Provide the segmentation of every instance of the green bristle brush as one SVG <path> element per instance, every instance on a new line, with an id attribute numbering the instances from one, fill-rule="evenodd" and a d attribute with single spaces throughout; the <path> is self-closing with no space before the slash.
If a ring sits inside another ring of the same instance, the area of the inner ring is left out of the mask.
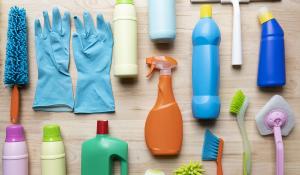
<path id="1" fill-rule="evenodd" d="M 185 164 L 181 166 L 177 169 L 175 170 L 174 175 L 203 175 L 205 171 L 203 168 L 203 165 L 199 162 L 195 162 L 191 161 L 187 164 Z"/>
<path id="2" fill-rule="evenodd" d="M 28 65 L 27 42 L 27 31 L 26 12 L 24 8 L 12 7 L 9 12 L 8 23 L 7 39 L 6 54 L 5 68 L 4 77 L 4 84 L 7 86 L 12 88 L 11 101 L 11 109 L 10 114 L 11 118 L 11 122 L 15 124 L 19 122 L 19 111 L 20 105 L 19 87 L 27 85 L 29 80 L 28 76 Z"/>
<path id="3" fill-rule="evenodd" d="M 243 175 L 250 175 L 251 173 L 251 165 L 252 167 L 251 158 L 251 154 L 250 145 L 247 134 L 244 121 L 245 117 L 245 113 L 247 109 L 249 103 L 248 99 L 241 90 L 238 90 L 235 94 L 232 100 L 230 107 L 230 113 L 236 116 L 237 117 L 237 121 L 242 138 L 243 142 L 243 147 L 244 151 L 243 156 Z"/>

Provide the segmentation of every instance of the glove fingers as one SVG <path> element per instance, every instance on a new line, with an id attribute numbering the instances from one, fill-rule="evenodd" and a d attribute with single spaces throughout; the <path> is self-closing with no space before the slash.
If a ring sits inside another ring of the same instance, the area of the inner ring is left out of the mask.
<path id="1" fill-rule="evenodd" d="M 52 14 L 53 16 L 52 15 L 53 19 L 53 31 L 58 33 L 62 34 L 62 24 L 61 15 L 58 8 L 53 8 Z"/>
<path id="2" fill-rule="evenodd" d="M 77 33 L 82 35 L 83 34 L 85 33 L 83 25 L 81 21 L 78 17 L 79 16 L 74 16 L 74 20 L 76 31 Z"/>
<path id="3" fill-rule="evenodd" d="M 97 17 L 97 26 L 98 30 L 103 31 L 105 27 L 105 22 L 102 14 L 98 14 Z"/>
<path id="4" fill-rule="evenodd" d="M 112 38 L 113 35 L 112 32 L 110 24 L 107 22 L 105 22 L 105 21 L 102 14 L 98 14 L 97 17 L 97 27 L 100 32 L 101 30 L 103 34 L 104 33 L 108 38 Z"/>
<path id="5" fill-rule="evenodd" d="M 69 12 L 65 12 L 62 20 L 62 24 L 63 34 L 70 34 L 70 29 L 71 31 L 70 26 L 71 28 L 70 23 L 70 13 Z"/>
<path id="6" fill-rule="evenodd" d="M 46 11 L 43 12 L 44 22 L 44 32 L 43 30 L 44 34 L 48 34 L 51 30 L 51 28 L 48 12 Z"/>
<path id="7" fill-rule="evenodd" d="M 41 36 L 42 34 L 42 29 L 41 25 L 40 20 L 36 19 L 35 22 L 35 36 Z"/>
<path id="8" fill-rule="evenodd" d="M 62 73 L 66 75 L 68 75 L 69 56 L 69 51 L 66 47 L 63 42 L 60 38 L 60 36 L 56 33 L 51 33 L 50 36 L 50 40 L 53 53 L 53 58 L 54 58 L 53 62 L 54 62 L 57 69 Z"/>
<path id="9" fill-rule="evenodd" d="M 79 34 L 75 33 L 75 35 L 74 33 L 72 37 L 73 41 L 72 43 L 73 49 L 73 51 L 75 63 L 77 70 L 81 68 L 82 64 L 82 58 L 85 58 L 82 51 L 83 49 L 83 45 L 81 40 L 81 36 L 80 38 Z"/>
<path id="10" fill-rule="evenodd" d="M 79 51 L 80 49 L 80 52 L 83 48 L 83 45 L 81 39 L 79 35 L 75 33 L 75 35 L 74 33 L 72 37 L 73 39 L 73 43 L 72 41 L 73 47 L 73 51 Z"/>
<path id="11" fill-rule="evenodd" d="M 105 23 L 105 28 L 106 32 L 105 33 L 107 34 L 108 38 L 111 38 L 112 40 L 113 36 L 113 35 L 110 23 L 108 22 Z"/>
<path id="12" fill-rule="evenodd" d="M 93 20 L 90 14 L 91 13 L 85 12 L 84 11 L 83 17 L 85 30 L 87 35 L 88 36 L 96 33 L 96 32 Z"/>

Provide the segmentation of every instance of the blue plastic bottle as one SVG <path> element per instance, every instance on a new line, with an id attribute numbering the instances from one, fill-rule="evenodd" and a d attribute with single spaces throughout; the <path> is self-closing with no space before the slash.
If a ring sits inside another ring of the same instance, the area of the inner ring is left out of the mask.
<path id="1" fill-rule="evenodd" d="M 192 35 L 193 49 L 192 72 L 193 95 L 192 100 L 192 109 L 194 117 L 198 119 L 214 119 L 218 117 L 220 110 L 219 83 L 220 76 L 219 53 L 219 45 L 221 40 L 220 31 L 217 24 L 212 18 L 212 7 L 209 5 L 203 5 L 201 8 L 201 18 L 195 27 Z"/>
<path id="2" fill-rule="evenodd" d="M 172 42 L 176 37 L 176 1 L 174 0 L 148 0 L 149 22 L 149 34 L 152 41 L 160 43 L 165 43 Z"/>
<path id="3" fill-rule="evenodd" d="M 258 70 L 257 85 L 260 87 L 280 87 L 284 86 L 286 82 L 285 63 L 285 59 L 284 36 L 284 32 L 280 25 L 273 16 L 272 13 L 265 8 L 262 8 L 259 17 L 260 22 L 262 25 L 261 41 L 260 45 L 259 64 Z"/>

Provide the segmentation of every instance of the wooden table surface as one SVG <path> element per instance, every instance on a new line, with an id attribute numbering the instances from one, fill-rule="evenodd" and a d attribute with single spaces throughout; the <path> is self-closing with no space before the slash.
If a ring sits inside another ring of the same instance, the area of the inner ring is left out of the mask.
<path id="1" fill-rule="evenodd" d="M 194 26 L 199 18 L 199 4 L 190 4 L 188 0 L 177 0 L 177 38 L 175 44 L 168 46 L 164 45 L 156 46 L 149 40 L 148 35 L 147 0 L 135 0 L 138 17 L 138 51 L 139 75 L 137 81 L 122 81 L 111 75 L 116 107 L 116 112 L 112 114 L 76 115 L 69 113 L 55 113 L 33 112 L 32 106 L 37 80 L 37 69 L 35 57 L 35 53 L 33 23 L 36 18 L 42 19 L 42 10 L 50 10 L 54 7 L 59 7 L 61 11 L 68 10 L 73 15 L 81 15 L 84 10 L 90 11 L 94 17 L 98 13 L 103 13 L 106 19 L 111 21 L 113 12 L 113 0 L 70 0 L 66 1 L 60 0 L 1 0 L 0 5 L 0 57 L 1 61 L 0 74 L 3 75 L 5 55 L 7 22 L 7 14 L 10 7 L 15 5 L 27 8 L 29 34 L 30 85 L 22 91 L 21 123 L 24 125 L 30 153 L 30 175 L 40 175 L 40 150 L 43 124 L 56 123 L 60 125 L 64 139 L 67 155 L 68 175 L 80 175 L 80 157 L 81 143 L 85 140 L 95 136 L 96 120 L 110 119 L 110 132 L 112 136 L 120 138 L 129 143 L 129 157 L 130 175 L 141 175 L 149 168 L 158 168 L 164 170 L 169 175 L 178 166 L 191 160 L 201 160 L 204 129 L 209 128 L 225 140 L 223 160 L 224 175 L 242 175 L 242 142 L 235 118 L 228 114 L 230 101 L 236 89 L 241 88 L 250 98 L 250 106 L 246 115 L 246 123 L 253 154 L 253 175 L 270 175 L 275 174 L 275 150 L 273 136 L 263 137 L 259 135 L 255 123 L 255 115 L 270 98 L 275 94 L 283 95 L 288 101 L 294 110 L 299 125 L 300 103 L 300 0 L 286 0 L 274 3 L 254 3 L 241 5 L 244 66 L 240 69 L 231 68 L 232 5 L 213 4 L 213 17 L 220 26 L 222 37 L 220 56 L 221 68 L 221 84 L 220 93 L 222 105 L 220 117 L 216 122 L 204 123 L 198 122 L 192 117 L 191 104 L 192 89 L 191 84 L 191 65 L 192 57 L 191 34 Z M 175 96 L 182 112 L 184 121 L 184 142 L 181 153 L 178 157 L 164 158 L 156 158 L 151 156 L 145 145 L 144 136 L 144 125 L 148 112 L 154 104 L 157 94 L 158 72 L 149 81 L 145 76 L 148 69 L 145 64 L 145 56 L 164 55 L 171 55 L 178 60 L 179 65 L 173 75 L 173 83 Z M 258 9 L 264 5 L 270 8 L 275 16 L 280 22 L 285 31 L 287 74 L 287 85 L 282 89 L 276 89 L 265 91 L 257 88 L 256 81 L 260 35 L 260 27 L 257 17 Z M 300 175 L 300 126 L 296 125 L 292 133 L 284 139 L 285 147 L 286 175 Z M 5 88 L 0 82 L 0 128 L 1 150 L 3 145 L 5 134 L 5 127 L 9 124 L 10 90 Z M 216 174 L 216 167 L 214 162 L 203 162 L 208 175 Z M 76 69 L 74 64 L 73 53 L 71 59 L 70 71 L 72 76 L 74 90 L 76 87 Z M 72 31 L 74 31 L 74 26 L 72 21 Z M 0 170 L 3 166 L 0 162 Z"/>

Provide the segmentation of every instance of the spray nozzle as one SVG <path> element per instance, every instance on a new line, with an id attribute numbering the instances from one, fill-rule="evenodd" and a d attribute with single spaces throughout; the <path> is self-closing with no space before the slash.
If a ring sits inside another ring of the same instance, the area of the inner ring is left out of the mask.
<path id="1" fill-rule="evenodd" d="M 174 59 L 170 57 L 166 56 L 158 56 L 156 57 L 152 57 L 146 58 L 146 64 L 150 66 L 150 69 L 147 75 L 147 76 L 149 79 L 152 75 L 155 69 L 156 69 L 160 70 L 161 74 L 166 75 L 171 75 L 171 69 L 176 67 L 177 65 L 177 61 Z"/>

